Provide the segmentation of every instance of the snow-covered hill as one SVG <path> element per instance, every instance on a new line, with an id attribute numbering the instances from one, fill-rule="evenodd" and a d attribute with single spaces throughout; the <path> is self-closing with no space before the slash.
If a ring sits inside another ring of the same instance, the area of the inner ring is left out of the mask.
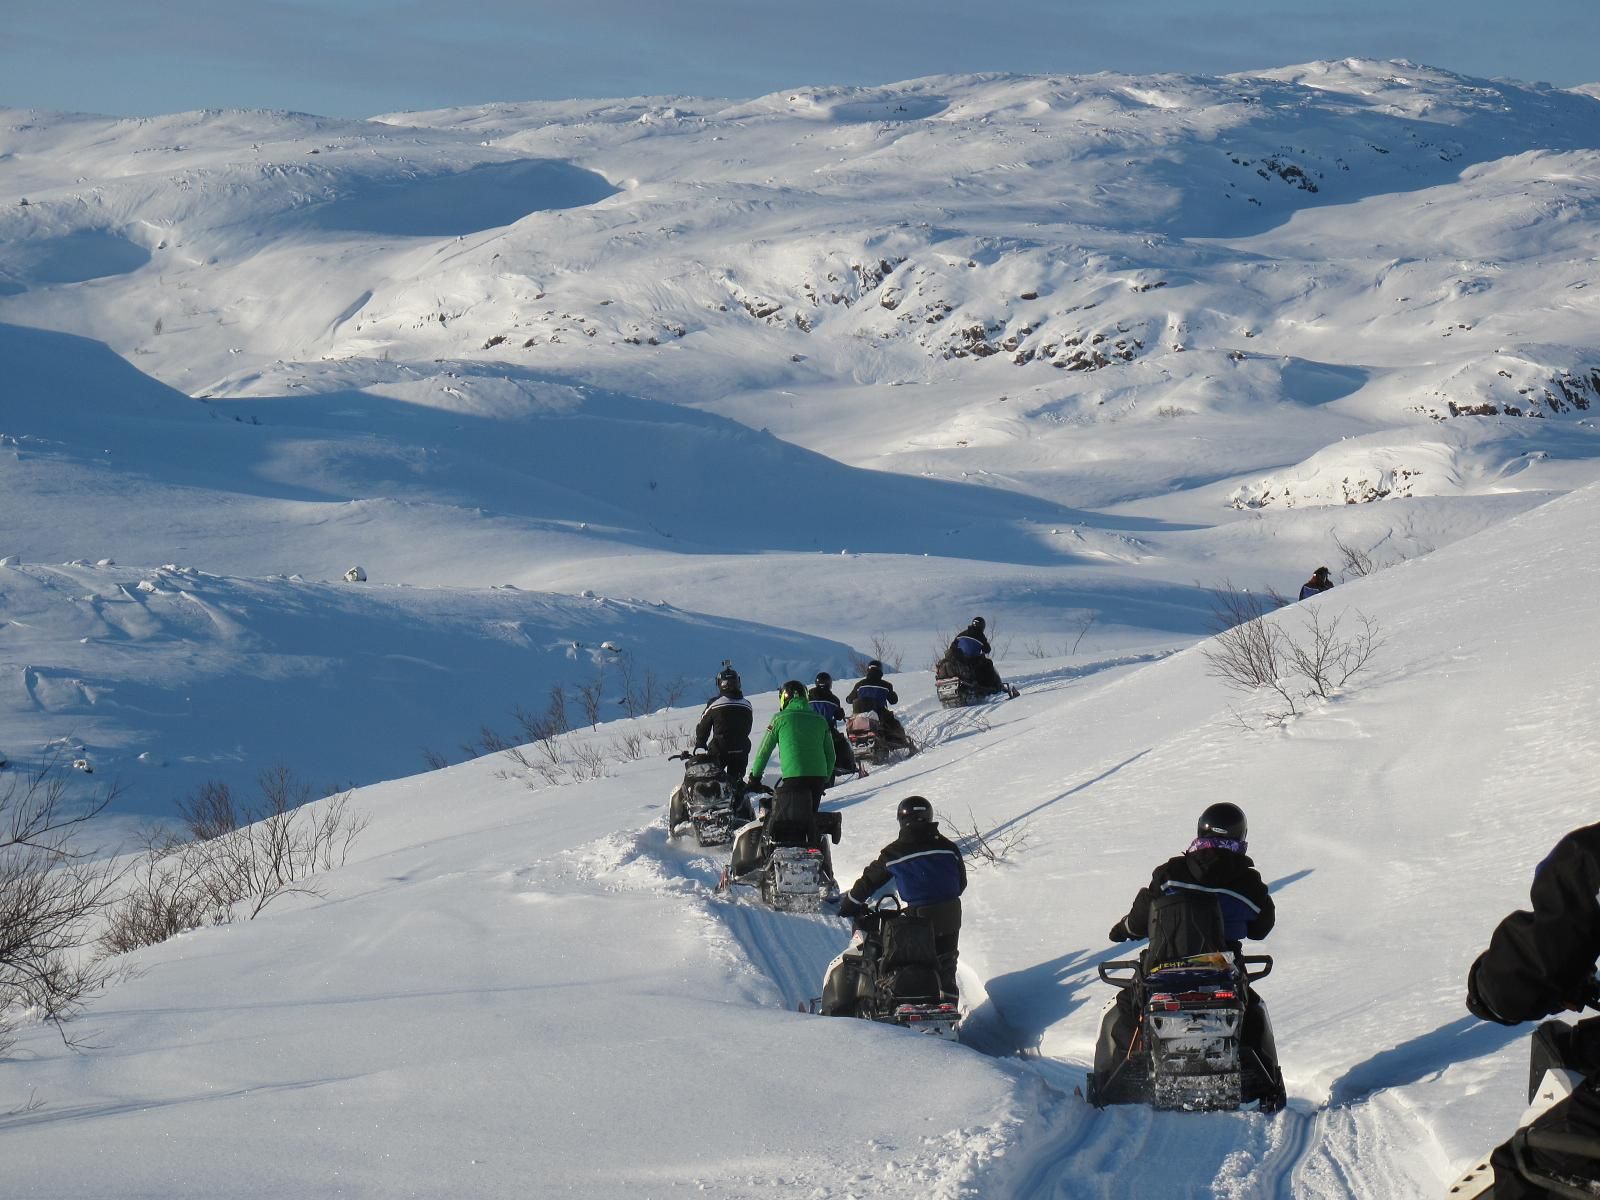
<path id="1" fill-rule="evenodd" d="M 1387 562 L 1428 552 L 1596 477 L 1596 216 L 1600 115 L 1592 88 L 1563 91 L 1353 59 L 1240 76 L 942 77 L 869 88 L 796 89 L 748 101 L 667 98 L 498 105 L 353 122 L 269 112 L 198 112 L 136 121 L 9 110 L 0 117 L 0 554 L 31 564 L 114 559 L 139 579 L 178 563 L 253 595 L 271 575 L 333 581 L 360 564 L 375 585 L 442 590 L 424 638 L 450 639 L 489 588 L 628 596 L 865 646 L 879 633 L 913 666 L 977 610 L 1035 654 L 1087 641 L 1107 655 L 1167 648 L 1207 627 L 1205 583 L 1292 588 L 1342 540 Z M 103 673 L 65 601 L 0 635 L 0 671 L 13 680 Z M 92 714 L 106 687 L 80 689 L 70 705 L 17 686 L 0 734 L 12 756 L 114 724 Z M 457 741 L 502 714 L 506 692 L 391 688 L 391 696 Z M 729 654 L 792 661 L 780 642 L 736 640 L 662 637 L 659 670 L 704 681 Z M 336 781 L 410 770 L 416 735 L 397 725 L 336 765 L 309 749 L 307 763 Z M 321 728 L 289 709 L 276 739 L 292 758 Z M 266 655 L 282 678 L 321 647 L 283 645 Z M 171 744 L 169 735 L 130 721 L 118 745 Z M 589 639 L 562 619 L 547 628 L 551 643 Z M 840 663 L 818 645 L 794 667 Z M 336 629 L 338 605 L 312 623 Z"/>
<path id="2" fill-rule="evenodd" d="M 313 788 L 350 783 L 369 823 L 347 865 L 251 920 L 141 950 L 86 1019 L 99 1048 L 71 1053 L 38 1025 L 0 1067 L 0 1131 L 8 1188 L 31 1197 L 535 1194 L 816 1197 L 1425 1197 L 1509 1126 L 1520 1106 L 1524 1039 L 1464 1016 L 1463 970 L 1557 835 L 1594 817 L 1593 533 L 1600 502 L 1600 106 L 1596 86 L 1564 91 L 1354 59 L 1237 76 L 947 77 L 730 100 L 671 98 L 509 104 L 345 122 L 282 112 L 203 112 L 140 120 L 0 112 L 0 753 L 27 768 L 62 747 L 128 788 L 119 815 L 162 815 L 195 786 L 283 764 Z M 964 1047 L 798 1015 L 845 928 L 712 895 L 720 857 L 667 842 L 660 823 L 675 747 L 723 658 L 742 670 L 763 720 L 781 679 L 850 671 L 852 647 L 889 658 L 926 754 L 829 794 L 845 823 L 840 873 L 856 872 L 890 835 L 897 800 L 918 790 L 965 830 L 1021 836 L 1005 863 L 975 869 L 963 942 Z M 1073 1096 L 1098 1022 L 1105 929 L 1208 802 L 1240 801 L 1281 911 L 1267 984 L 1292 1104 L 1277 1117 L 1092 1112 Z M 1277 728 L 1207 672 L 1213 586 L 1288 591 L 1326 561 L 1340 586 L 1276 620 L 1371 616 L 1385 642 L 1354 686 Z M 924 667 L 973 613 L 985 613 L 1020 700 L 979 712 L 938 710 Z M 502 752 L 406 779 L 424 761 L 521 737 L 514 709 L 540 718 L 556 685 L 596 769 L 545 773 Z"/>
<path id="3" fill-rule="evenodd" d="M 1372 617 L 1386 639 L 1366 676 L 1282 727 L 1242 732 L 1199 647 L 1143 665 L 1095 656 L 1006 662 L 1025 695 L 993 709 L 945 712 L 932 703 L 926 674 L 900 680 L 924 754 L 830 793 L 845 826 L 836 862 L 849 879 L 891 834 L 897 800 L 920 791 L 960 827 L 1024 835 L 1003 863 L 974 869 L 961 951 L 967 1046 L 940 1045 L 894 1029 L 796 1014 L 845 936 L 842 922 L 768 913 L 752 899 L 713 895 L 720 855 L 667 842 L 660 820 L 674 765 L 646 758 L 595 782 L 543 788 L 503 756 L 358 791 L 354 802 L 372 818 L 347 867 L 321 877 L 326 896 L 289 898 L 252 923 L 194 932 L 133 956 L 138 971 L 94 1006 L 95 1051 L 68 1052 L 47 1027 L 25 1031 L 20 1054 L 0 1069 L 0 1123 L 11 1189 L 23 1196 L 531 1195 L 666 1196 L 685 1189 L 742 1197 L 1428 1197 L 1516 1119 L 1525 1082 L 1525 1035 L 1473 1022 L 1460 1006 L 1465 969 L 1499 915 L 1524 901 L 1531 868 L 1563 831 L 1594 816 L 1596 682 L 1590 664 L 1594 556 L 1574 553 L 1600 513 L 1600 491 L 1591 486 L 1438 551 L 1277 615 L 1292 632 L 1311 614 Z M 1103 936 L 1155 863 L 1184 846 L 1200 808 L 1226 798 L 1249 811 L 1251 852 L 1277 895 L 1276 971 L 1260 988 L 1272 1012 L 1292 1103 L 1278 1116 L 1095 1111 L 1074 1096 L 1106 996 L 1094 965 L 1118 952 Z"/>

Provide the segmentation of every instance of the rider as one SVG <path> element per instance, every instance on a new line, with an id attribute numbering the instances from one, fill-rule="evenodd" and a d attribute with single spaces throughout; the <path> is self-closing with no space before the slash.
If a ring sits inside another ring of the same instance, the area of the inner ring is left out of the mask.
<path id="1" fill-rule="evenodd" d="M 742 692 L 740 676 L 731 666 L 725 664 L 716 677 L 718 694 L 707 702 L 695 731 L 695 749 L 706 753 L 723 769 L 725 777 L 739 794 L 742 808 L 743 777 L 751 748 L 750 735 L 753 724 L 753 708 Z"/>
<path id="2" fill-rule="evenodd" d="M 1530 894 L 1532 911 L 1514 911 L 1497 925 L 1486 951 L 1471 965 L 1467 982 L 1467 1008 L 1478 1018 L 1507 1025 L 1600 1004 L 1595 969 L 1600 953 L 1600 823 L 1568 832 L 1536 868 Z M 1531 1128 L 1586 1138 L 1592 1147 L 1600 1138 L 1600 1017 L 1569 1026 L 1552 1022 L 1540 1026 L 1534 1037 L 1564 1042 L 1561 1060 L 1586 1075 L 1569 1096 L 1540 1115 Z M 1498 1200 L 1521 1200 L 1558 1194 L 1529 1184 L 1517 1170 L 1511 1140 L 1494 1150 L 1490 1160 L 1494 1170 L 1493 1196 Z M 1531 1149 L 1526 1153 L 1534 1170 L 1593 1179 L 1596 1167 Z"/>
<path id="3" fill-rule="evenodd" d="M 1001 680 L 991 658 L 992 650 L 985 633 L 986 621 L 982 616 L 976 616 L 963 631 L 954 638 L 946 652 L 945 658 L 958 673 L 968 678 L 973 684 L 987 692 L 1005 691 L 1015 695 L 1016 691 Z"/>
<path id="4" fill-rule="evenodd" d="M 836 770 L 855 772 L 864 777 L 866 772 L 856 761 L 849 743 L 840 726 L 845 714 L 843 704 L 832 691 L 832 676 L 826 672 L 820 672 L 816 675 L 814 685 L 808 690 L 807 697 L 812 709 L 828 721 L 836 752 Z"/>
<path id="5" fill-rule="evenodd" d="M 1156 897 L 1181 893 L 1214 895 L 1220 905 L 1226 949 L 1235 955 L 1242 953 L 1242 940 L 1266 938 L 1275 923 L 1275 908 L 1270 893 L 1247 853 L 1247 820 L 1241 808 L 1225 801 L 1207 806 L 1197 822 L 1197 836 L 1184 853 L 1155 868 L 1149 885 L 1139 890 L 1127 915 L 1114 925 L 1107 936 L 1113 943 L 1149 937 L 1151 904 Z M 1138 998 L 1130 986 L 1120 992 L 1102 1027 L 1101 1044 L 1123 1058 L 1138 1022 Z M 1248 990 L 1242 1041 L 1254 1048 L 1269 1068 L 1276 1067 L 1275 1050 L 1265 1012 L 1253 991 Z"/>
<path id="6" fill-rule="evenodd" d="M 915 748 L 901 723 L 892 711 L 891 706 L 898 703 L 898 696 L 892 685 L 884 678 L 882 662 L 874 659 L 868 662 L 865 676 L 854 685 L 845 700 L 852 706 L 852 714 L 872 712 L 877 714 L 889 743 L 906 746 L 914 752 Z"/>
<path id="7" fill-rule="evenodd" d="M 867 912 L 867 900 L 883 887 L 893 884 L 907 913 L 929 919 L 933 927 L 943 998 L 954 1004 L 958 997 L 956 969 L 961 918 L 961 896 L 968 881 L 960 848 L 938 831 L 931 803 L 922 796 L 909 796 L 898 805 L 899 835 L 871 862 L 841 900 L 839 914 L 847 918 Z"/>
<path id="8" fill-rule="evenodd" d="M 1330 578 L 1331 572 L 1327 566 L 1319 566 L 1299 591 L 1298 600 L 1304 600 L 1331 589 L 1334 585 Z"/>
<path id="9" fill-rule="evenodd" d="M 807 698 L 807 687 L 799 680 L 788 680 L 781 686 L 778 712 L 771 720 L 750 767 L 748 788 L 759 788 L 762 774 L 774 750 L 778 750 L 781 774 L 779 790 L 808 792 L 814 812 L 819 810 L 823 791 L 832 783 L 835 754 L 830 724 L 813 710 Z"/>

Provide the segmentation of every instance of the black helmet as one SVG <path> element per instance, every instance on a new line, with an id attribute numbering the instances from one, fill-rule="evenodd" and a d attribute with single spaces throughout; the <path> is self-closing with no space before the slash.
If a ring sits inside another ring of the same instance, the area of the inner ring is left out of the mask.
<path id="1" fill-rule="evenodd" d="M 792 679 L 785 682 L 780 689 L 779 701 L 781 706 L 791 698 L 796 697 L 805 698 L 807 694 L 806 686 L 801 681 Z"/>
<path id="2" fill-rule="evenodd" d="M 975 616 L 972 620 L 969 627 L 974 628 L 980 631 L 984 630 L 986 624 L 985 619 L 981 616 Z"/>
<path id="3" fill-rule="evenodd" d="M 866 665 L 866 675 L 881 675 L 883 670 L 882 663 L 878 660 L 874 659 L 869 661 Z"/>
<path id="4" fill-rule="evenodd" d="M 919 796 L 910 796 L 901 801 L 897 809 L 898 821 L 903 825 L 934 822 L 933 806 L 926 798 Z"/>
<path id="5" fill-rule="evenodd" d="M 826 672 L 819 672 L 816 676 L 814 681 L 816 686 L 824 688 L 830 687 L 832 682 L 832 678 L 830 674 Z"/>
<path id="6" fill-rule="evenodd" d="M 716 677 L 716 682 L 719 692 L 726 694 L 741 691 L 741 681 L 737 672 L 730 666 L 722 669 Z"/>
<path id="7" fill-rule="evenodd" d="M 1237 805 L 1225 801 L 1209 806 L 1200 816 L 1197 826 L 1197 837 L 1219 837 L 1240 841 L 1245 840 L 1248 832 L 1245 814 Z"/>
<path id="8" fill-rule="evenodd" d="M 1319 566 L 1313 573 L 1314 577 L 1326 577 L 1331 574 L 1330 569 L 1326 566 Z"/>

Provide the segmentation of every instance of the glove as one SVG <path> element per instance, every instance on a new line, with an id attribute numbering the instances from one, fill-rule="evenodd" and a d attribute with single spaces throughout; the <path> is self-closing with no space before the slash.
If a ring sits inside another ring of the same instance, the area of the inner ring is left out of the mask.
<path id="1" fill-rule="evenodd" d="M 865 905 L 855 900 L 848 892 L 840 898 L 838 912 L 841 917 L 850 918 L 864 914 L 868 911 Z"/>
<path id="2" fill-rule="evenodd" d="M 761 786 L 761 777 L 753 775 L 746 780 L 745 785 L 747 790 L 754 789 L 760 790 Z"/>
<path id="3" fill-rule="evenodd" d="M 1108 934 L 1108 940 L 1118 943 L 1135 939 L 1127 929 L 1123 920 L 1119 920 L 1111 929 Z"/>
<path id="4" fill-rule="evenodd" d="M 1585 1007 L 1600 1009 L 1600 977 L 1590 976 L 1585 982 L 1578 997 L 1567 1005 L 1570 1011 L 1582 1012 Z"/>
<path id="5" fill-rule="evenodd" d="M 1481 1020 L 1508 1026 L 1515 1025 L 1519 1022 L 1502 1017 L 1491 1008 L 1480 993 L 1477 976 L 1482 960 L 1481 956 L 1469 969 L 1465 1006 L 1471 1014 Z"/>

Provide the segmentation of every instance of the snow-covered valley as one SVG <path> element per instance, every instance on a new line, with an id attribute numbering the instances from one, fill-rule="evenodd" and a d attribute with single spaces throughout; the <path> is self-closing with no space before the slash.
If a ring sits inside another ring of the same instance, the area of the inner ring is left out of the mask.
<path id="1" fill-rule="evenodd" d="M 279 763 L 368 818 L 346 864 L 259 916 L 147 947 L 78 1020 L 87 1050 L 26 1021 L 0 1075 L 7 1185 L 24 1196 L 504 1195 L 1409 1197 L 1434 1195 L 1521 1112 L 1526 1036 L 1465 1015 L 1464 970 L 1559 834 L 1594 818 L 1594 530 L 1600 499 L 1600 102 L 1595 96 L 1353 59 L 1235 77 L 950 77 L 732 101 L 671 98 L 497 105 L 358 121 L 231 110 L 135 120 L 0 112 L 0 733 L 13 779 L 60 747 L 124 789 L 105 846 L 210 779 L 242 785 Z M 1003 863 L 975 863 L 962 940 L 963 1046 L 802 1014 L 847 926 L 713 893 L 721 858 L 664 835 L 671 762 L 722 659 L 739 666 L 764 722 L 783 678 L 849 674 L 853 651 L 890 658 L 922 755 L 831 791 L 846 884 L 893 833 L 895 803 L 916 791 L 962 829 L 1018 839 Z M 1107 927 L 1213 800 L 1240 802 L 1280 912 L 1266 984 L 1291 1103 L 1280 1115 L 1092 1110 L 1076 1095 L 1099 1022 Z M 1273 620 L 1371 618 L 1383 639 L 1366 672 L 1283 723 L 1215 678 L 1204 653 L 1219 587 L 1293 593 L 1319 562 L 1335 567 L 1336 589 Z M 933 701 L 929 660 L 973 613 L 988 615 L 1015 702 L 950 713 Z M 551 777 L 494 750 L 559 685 L 602 778 Z M 597 729 L 577 711 L 582 688 L 598 688 Z"/>

